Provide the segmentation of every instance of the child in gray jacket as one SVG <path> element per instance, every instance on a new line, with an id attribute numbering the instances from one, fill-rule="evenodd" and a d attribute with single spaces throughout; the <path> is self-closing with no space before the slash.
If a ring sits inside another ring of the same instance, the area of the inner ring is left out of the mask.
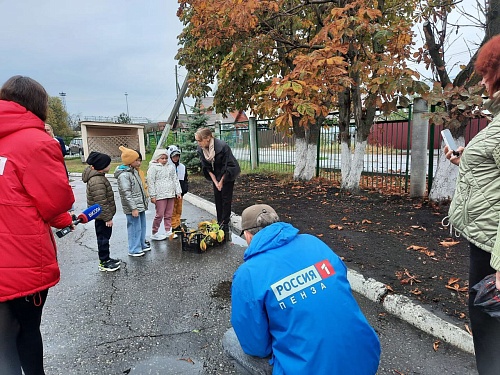
<path id="1" fill-rule="evenodd" d="M 139 155 L 136 151 L 120 146 L 119 148 L 122 153 L 121 157 L 123 164 L 116 168 L 114 175 L 117 179 L 119 192 L 124 213 L 126 214 L 127 220 L 128 246 L 128 252 L 129 256 L 138 257 L 143 255 L 151 248 L 145 243 L 146 225 L 146 221 L 145 212 L 148 206 L 146 195 L 140 176 L 136 169 L 140 166 L 141 162 Z"/>

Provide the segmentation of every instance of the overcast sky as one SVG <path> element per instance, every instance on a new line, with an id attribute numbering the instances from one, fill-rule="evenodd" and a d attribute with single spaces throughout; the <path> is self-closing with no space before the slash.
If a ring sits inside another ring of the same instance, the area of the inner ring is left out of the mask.
<path id="1" fill-rule="evenodd" d="M 60 96 L 62 92 L 66 93 L 65 100 L 68 113 L 80 115 L 82 121 L 85 116 L 117 116 L 128 111 L 131 117 L 146 117 L 153 121 L 167 120 L 176 98 L 175 75 L 175 56 L 178 50 L 177 37 L 183 28 L 176 15 L 178 5 L 176 0 L 87 0 L 83 1 L 61 0 L 0 0 L 0 86 L 10 77 L 17 74 L 29 76 L 41 83 L 51 96 Z M 179 86 L 183 83 L 186 71 L 179 67 L 178 72 Z M 186 105 L 193 101 L 187 100 Z"/>
<path id="2" fill-rule="evenodd" d="M 18 74 L 30 76 L 40 82 L 53 97 L 64 93 L 68 114 L 79 115 L 82 120 L 87 116 L 117 116 L 128 111 L 130 117 L 145 117 L 155 122 L 167 119 L 176 98 L 175 75 L 175 56 L 178 50 L 177 37 L 183 28 L 176 15 L 178 5 L 177 0 L 87 0 L 83 1 L 65 0 L 0 0 L 0 22 L 2 29 L 0 36 L 0 85 L 12 76 Z M 466 63 L 469 58 L 468 44 L 459 34 L 458 41 L 448 55 L 456 63 Z M 480 41 L 482 36 L 473 31 L 466 34 L 473 40 Z M 186 72 L 179 66 L 178 82 L 181 86 Z M 193 104 L 193 99 L 186 99 L 186 105 Z"/>

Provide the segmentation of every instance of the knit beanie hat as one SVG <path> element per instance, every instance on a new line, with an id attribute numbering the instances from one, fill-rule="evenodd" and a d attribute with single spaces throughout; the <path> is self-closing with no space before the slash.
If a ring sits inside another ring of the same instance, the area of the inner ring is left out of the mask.
<path id="1" fill-rule="evenodd" d="M 134 150 L 127 148 L 123 146 L 120 146 L 119 149 L 122 152 L 121 157 L 122 160 L 125 165 L 129 165 L 131 164 L 139 158 L 139 154 Z"/>
<path id="2" fill-rule="evenodd" d="M 153 154 L 151 161 L 157 161 L 161 156 L 162 155 L 167 155 L 168 157 L 168 153 L 166 149 L 156 149 Z"/>
<path id="3" fill-rule="evenodd" d="M 171 145 L 167 148 L 168 156 L 171 157 L 177 155 L 181 155 L 181 152 L 177 145 Z"/>
<path id="4" fill-rule="evenodd" d="M 93 151 L 89 154 L 89 155 L 86 161 L 86 163 L 94 167 L 95 170 L 99 171 L 105 169 L 111 162 L 111 157 L 106 154 L 101 153 Z"/>

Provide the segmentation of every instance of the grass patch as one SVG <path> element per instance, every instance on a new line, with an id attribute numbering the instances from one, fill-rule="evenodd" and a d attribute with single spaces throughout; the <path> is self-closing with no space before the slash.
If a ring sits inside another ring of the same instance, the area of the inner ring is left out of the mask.
<path id="1" fill-rule="evenodd" d="M 75 156 L 77 157 L 72 157 L 64 159 L 68 172 L 73 173 L 82 173 L 85 169 L 89 165 L 82 161 L 80 156 Z M 151 153 L 146 153 L 146 158 L 142 163 L 140 169 L 145 173 L 147 172 L 152 155 Z M 112 161 L 110 170 L 111 171 L 107 173 L 113 174 L 117 166 L 121 165 L 123 163 L 120 161 Z"/>

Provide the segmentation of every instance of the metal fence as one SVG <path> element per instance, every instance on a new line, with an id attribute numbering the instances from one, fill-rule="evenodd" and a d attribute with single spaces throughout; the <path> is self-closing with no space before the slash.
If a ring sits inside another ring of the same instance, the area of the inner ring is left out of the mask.
<path id="1" fill-rule="evenodd" d="M 409 192 L 411 160 L 411 127 L 411 108 L 406 111 L 402 111 L 388 118 L 378 118 L 372 127 L 367 142 L 363 163 L 363 169 L 360 183 L 362 187 L 400 193 L 405 193 Z M 257 125 L 257 172 L 266 172 L 293 173 L 296 158 L 295 153 L 295 136 L 284 132 L 279 132 L 269 128 L 272 120 L 258 120 Z M 340 183 L 341 177 L 341 158 L 340 133 L 334 113 L 330 125 L 321 127 L 317 151 L 317 157 L 316 176 Z M 248 125 L 245 121 L 229 129 L 218 127 L 215 132 L 216 137 L 225 141 L 231 148 L 243 169 L 250 170 L 252 165 Z M 430 189 L 435 170 L 441 153 L 440 148 L 441 141 L 440 134 L 441 126 L 429 125 L 428 189 Z M 487 121 L 483 119 L 473 119 L 466 129 L 465 136 L 466 143 L 480 130 L 487 125 Z M 148 143 L 150 147 L 155 145 L 162 132 L 148 133 Z M 172 135 L 177 143 L 185 140 L 185 133 L 176 130 Z M 356 133 L 354 127 L 351 131 L 351 152 L 354 152 Z"/>
<path id="2" fill-rule="evenodd" d="M 399 120 L 390 120 L 386 118 L 379 118 L 372 128 L 364 158 L 361 185 L 365 187 L 375 188 L 394 189 L 398 192 L 407 191 L 409 184 L 409 161 L 410 157 L 409 142 L 409 115 Z M 295 151 L 295 136 L 284 132 L 278 132 L 259 122 L 257 129 L 257 171 L 263 171 L 293 173 L 296 158 Z M 341 160 L 340 131 L 334 114 L 332 118 L 333 125 L 323 126 L 320 131 L 317 154 L 316 176 L 335 181 L 341 181 Z M 232 129 L 218 129 L 217 137 L 227 142 L 243 168 L 251 169 L 251 161 L 249 135 L 248 127 L 239 127 Z M 354 127 L 351 131 L 351 152 L 354 151 L 356 133 Z"/>

